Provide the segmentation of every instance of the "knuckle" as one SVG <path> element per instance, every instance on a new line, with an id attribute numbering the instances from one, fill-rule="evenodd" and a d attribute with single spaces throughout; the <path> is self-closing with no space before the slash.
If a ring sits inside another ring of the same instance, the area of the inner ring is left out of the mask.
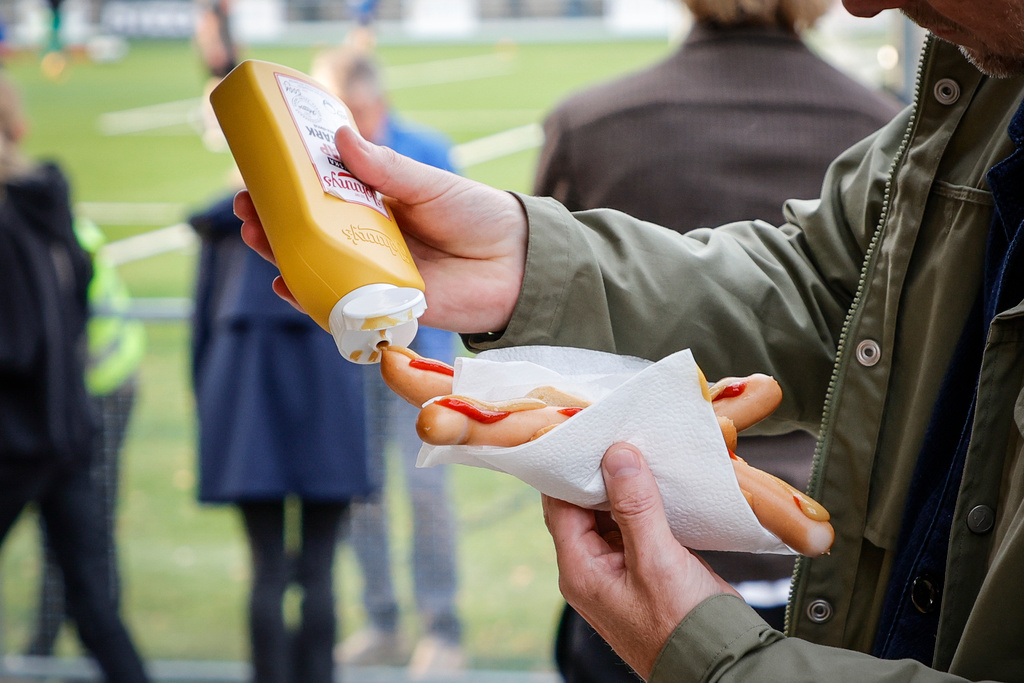
<path id="1" fill-rule="evenodd" d="M 383 146 L 378 146 L 376 151 L 380 156 L 380 161 L 381 165 L 385 170 L 385 175 L 389 177 L 393 176 L 395 169 L 400 165 L 400 157 L 394 150 L 389 147 Z"/>
<path id="2" fill-rule="evenodd" d="M 646 516 L 656 509 L 657 502 L 653 494 L 648 491 L 630 491 L 616 498 L 612 503 L 612 508 L 617 520 L 623 517 L 629 518 Z"/>

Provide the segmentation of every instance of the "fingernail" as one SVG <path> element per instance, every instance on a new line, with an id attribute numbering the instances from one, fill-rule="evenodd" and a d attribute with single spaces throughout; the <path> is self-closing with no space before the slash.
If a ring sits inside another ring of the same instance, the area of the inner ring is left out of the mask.
<path id="1" fill-rule="evenodd" d="M 626 448 L 620 448 L 611 451 L 604 457 L 604 465 L 609 475 L 614 478 L 630 477 L 640 473 L 640 464 L 638 456 L 633 450 Z"/>

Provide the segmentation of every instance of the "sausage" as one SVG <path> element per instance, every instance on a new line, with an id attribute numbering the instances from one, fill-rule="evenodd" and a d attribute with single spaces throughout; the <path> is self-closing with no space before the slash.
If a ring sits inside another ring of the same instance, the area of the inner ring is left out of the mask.
<path id="1" fill-rule="evenodd" d="M 828 511 L 816 501 L 775 476 L 751 466 L 730 451 L 732 461 L 740 489 L 761 525 L 798 553 L 812 557 L 829 553 L 835 534 Z"/>
<path id="2" fill-rule="evenodd" d="M 442 362 L 425 358 L 405 347 L 389 345 L 382 348 L 380 367 L 382 379 L 393 392 L 418 408 L 431 399 L 440 396 L 451 394 L 453 387 L 454 368 Z"/>
<path id="3" fill-rule="evenodd" d="M 441 397 L 428 403 L 421 410 L 416 423 L 417 433 L 425 443 L 436 445 L 485 445 L 509 447 L 526 443 L 578 413 L 583 408 L 575 407 L 549 406 L 540 399 L 526 398 L 500 402 L 487 402 L 463 396 L 452 395 Z"/>
<path id="4" fill-rule="evenodd" d="M 737 432 L 742 431 L 772 414 L 778 407 L 782 399 L 782 391 L 777 381 L 768 375 L 754 374 L 743 378 L 730 377 L 721 379 L 709 387 L 709 393 L 716 415 L 725 416 L 731 419 Z"/>

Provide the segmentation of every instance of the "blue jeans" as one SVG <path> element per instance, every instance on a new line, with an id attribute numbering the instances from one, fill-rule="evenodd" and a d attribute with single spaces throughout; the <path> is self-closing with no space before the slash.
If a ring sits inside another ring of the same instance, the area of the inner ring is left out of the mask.
<path id="1" fill-rule="evenodd" d="M 397 447 L 413 514 L 412 571 L 416 604 L 426 630 L 458 643 L 461 636 L 455 605 L 457 585 L 455 554 L 455 524 L 448 497 L 446 467 L 415 468 L 418 452 L 422 444 L 415 432 L 415 423 L 418 409 L 397 396 L 381 381 L 378 366 L 369 366 L 365 384 L 368 409 L 368 454 L 372 469 L 382 482 L 385 475 L 385 457 L 387 448 L 391 443 Z M 370 624 L 387 631 L 397 628 L 398 608 L 393 589 L 388 524 L 389 514 L 385 492 L 377 497 L 352 505 L 349 539 L 364 577 L 363 602 Z M 425 328 L 420 330 L 414 348 L 424 356 L 447 362 L 452 360 L 452 334 Z"/>

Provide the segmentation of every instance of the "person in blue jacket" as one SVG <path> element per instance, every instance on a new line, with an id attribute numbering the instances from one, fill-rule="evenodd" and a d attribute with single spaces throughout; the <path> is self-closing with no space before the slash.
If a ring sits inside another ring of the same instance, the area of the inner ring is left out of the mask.
<path id="1" fill-rule="evenodd" d="M 231 195 L 188 219 L 202 240 L 196 287 L 192 351 L 192 368 L 198 420 L 199 499 L 206 503 L 234 505 L 240 513 L 251 549 L 252 573 L 249 618 L 253 680 L 257 683 L 332 683 L 334 672 L 333 650 L 337 629 L 333 585 L 333 566 L 339 527 L 352 499 L 373 492 L 366 454 L 363 368 L 342 359 L 330 334 L 274 295 L 267 286 L 276 271 L 244 245 L 239 234 L 240 222 L 233 213 Z M 294 580 L 302 588 L 301 621 L 290 634 L 282 610 L 285 591 Z M 295 544 L 285 537 L 294 529 L 302 530 Z"/>
<path id="2" fill-rule="evenodd" d="M 346 639 L 338 650 L 341 661 L 356 664 L 408 663 L 412 674 L 417 676 L 461 669 L 465 665 L 460 621 L 456 609 L 457 576 L 455 557 L 455 527 L 448 497 L 446 467 L 422 468 L 415 467 L 421 443 L 414 429 L 418 411 L 387 388 L 376 366 L 370 366 L 366 380 L 370 460 L 380 480 L 384 478 L 385 450 L 392 444 L 399 450 L 413 516 L 412 574 L 421 635 L 411 651 L 401 634 L 399 610 L 393 589 L 388 527 L 389 511 L 384 495 L 353 506 L 349 539 L 364 578 L 363 600 L 369 626 Z M 348 45 L 320 53 L 314 60 L 312 75 L 349 106 L 355 126 L 369 139 L 426 164 L 454 172 L 449 141 L 437 131 L 409 123 L 395 114 L 387 99 L 379 67 L 368 51 Z M 449 363 L 453 362 L 458 342 L 454 333 L 421 326 L 411 346 L 420 355 Z"/>

